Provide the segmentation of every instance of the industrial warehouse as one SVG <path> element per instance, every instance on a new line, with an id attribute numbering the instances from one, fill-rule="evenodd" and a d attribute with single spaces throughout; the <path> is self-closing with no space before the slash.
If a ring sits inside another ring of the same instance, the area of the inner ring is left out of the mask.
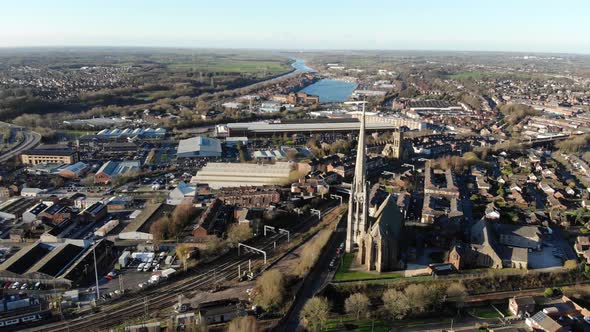
<path id="1" fill-rule="evenodd" d="M 86 286 L 93 282 L 95 277 L 94 268 L 94 254 L 96 254 L 96 263 L 99 273 L 103 272 L 109 268 L 116 257 L 112 242 L 105 240 L 100 240 L 94 243 L 90 242 L 84 246 L 68 243 L 52 244 L 38 242 L 23 248 L 0 265 L 0 279 L 8 281 L 33 284 L 37 282 L 58 287 L 75 287 Z"/>

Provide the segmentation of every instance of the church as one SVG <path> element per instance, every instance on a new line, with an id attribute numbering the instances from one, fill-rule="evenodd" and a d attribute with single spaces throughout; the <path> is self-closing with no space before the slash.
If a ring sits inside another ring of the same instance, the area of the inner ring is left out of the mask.
<path id="1" fill-rule="evenodd" d="M 402 268 L 398 259 L 399 255 L 399 244 L 401 239 L 403 224 L 403 218 L 395 199 L 390 193 L 389 195 L 380 205 L 374 216 L 368 218 L 373 221 L 364 237 L 360 239 L 358 257 L 359 263 L 366 267 L 367 271 L 377 271 L 375 272 L 389 271 Z"/>
<path id="2" fill-rule="evenodd" d="M 368 184 L 366 180 L 365 111 L 363 103 L 363 113 L 361 119 L 354 178 L 351 186 L 347 225 L 346 252 L 351 253 L 358 247 L 357 260 L 367 271 L 374 271 L 378 272 L 395 270 L 400 268 L 400 244 L 403 226 L 403 218 L 395 199 L 391 194 L 382 202 L 377 210 L 370 217 L 368 210 L 369 201 Z"/>

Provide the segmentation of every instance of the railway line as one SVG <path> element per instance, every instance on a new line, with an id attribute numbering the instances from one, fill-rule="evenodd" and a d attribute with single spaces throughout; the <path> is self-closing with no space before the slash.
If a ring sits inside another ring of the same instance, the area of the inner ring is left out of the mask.
<path id="1" fill-rule="evenodd" d="M 282 257 L 274 249 L 282 241 L 286 241 L 287 236 L 283 233 L 272 233 L 274 234 L 253 241 L 250 245 L 268 252 L 267 263 L 262 262 L 261 255 L 253 253 L 247 253 L 241 256 L 237 256 L 235 251 L 231 251 L 220 257 L 211 264 L 194 268 L 191 276 L 162 286 L 158 288 L 151 288 L 135 295 L 131 298 L 100 306 L 99 312 L 80 317 L 72 320 L 65 320 L 54 323 L 27 329 L 23 331 L 41 331 L 45 332 L 68 331 L 99 331 L 119 326 L 132 317 L 157 317 L 161 311 L 168 309 L 176 303 L 178 295 L 192 295 L 199 291 L 203 291 L 216 284 L 238 279 L 238 266 L 241 266 L 241 271 L 246 271 L 250 260 L 252 270 L 257 270 L 271 265 Z M 293 233 L 290 239 L 295 239 L 304 231 L 313 225 L 318 217 L 310 217 L 289 230 Z M 332 206 L 325 209 L 322 213 L 327 214 L 336 208 Z"/>

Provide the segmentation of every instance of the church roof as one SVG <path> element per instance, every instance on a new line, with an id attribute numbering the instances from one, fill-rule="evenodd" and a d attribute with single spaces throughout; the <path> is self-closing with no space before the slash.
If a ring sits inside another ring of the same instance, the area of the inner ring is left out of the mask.
<path id="1" fill-rule="evenodd" d="M 390 194 L 382 203 L 374 216 L 375 220 L 376 220 L 371 227 L 370 233 L 373 238 L 382 238 L 386 237 L 395 238 L 400 238 L 403 224 L 403 218 L 396 201 L 392 195 Z"/>

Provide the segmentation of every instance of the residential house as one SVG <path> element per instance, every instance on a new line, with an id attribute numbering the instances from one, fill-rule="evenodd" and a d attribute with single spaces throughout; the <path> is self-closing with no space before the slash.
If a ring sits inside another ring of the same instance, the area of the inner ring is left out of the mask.
<path id="1" fill-rule="evenodd" d="M 535 309 L 535 299 L 531 296 L 520 296 L 516 297 L 513 297 L 509 299 L 508 307 L 510 312 L 515 316 L 523 317 L 528 314 L 532 314 Z"/>

